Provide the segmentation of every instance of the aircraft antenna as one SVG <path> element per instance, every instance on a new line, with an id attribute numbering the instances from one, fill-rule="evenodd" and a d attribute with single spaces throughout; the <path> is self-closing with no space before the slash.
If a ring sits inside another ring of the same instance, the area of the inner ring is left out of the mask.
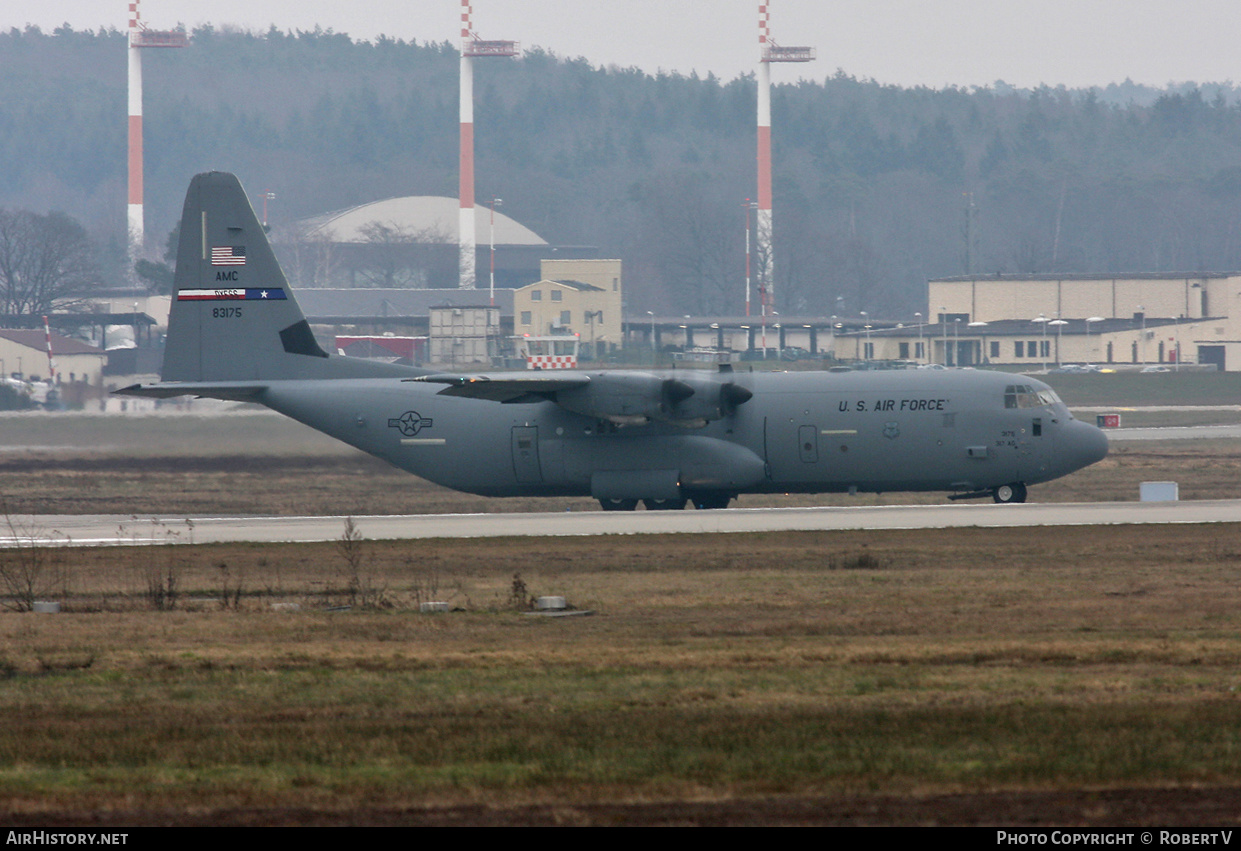
<path id="1" fill-rule="evenodd" d="M 519 45 L 516 41 L 493 40 L 487 41 L 478 39 L 472 28 L 472 0 L 461 0 L 460 116 L 459 235 L 459 289 L 474 289 L 476 285 L 476 233 L 473 146 L 473 61 L 475 57 L 513 57 L 519 54 Z"/>
<path id="2" fill-rule="evenodd" d="M 187 37 L 184 30 L 159 31 L 148 29 L 140 19 L 139 0 L 129 0 L 128 37 L 128 225 L 131 262 L 138 258 L 144 243 L 143 184 L 142 81 L 140 50 L 146 48 L 179 48 L 187 46 Z"/>
<path id="3" fill-rule="evenodd" d="M 770 38 L 769 16 L 772 0 L 760 0 L 758 7 L 759 19 L 759 43 L 760 53 L 757 77 L 758 88 L 757 101 L 757 142 L 758 184 L 756 216 L 757 283 L 764 317 L 773 305 L 773 217 L 771 149 L 770 62 L 808 62 L 817 58 L 813 47 L 781 47 Z"/>

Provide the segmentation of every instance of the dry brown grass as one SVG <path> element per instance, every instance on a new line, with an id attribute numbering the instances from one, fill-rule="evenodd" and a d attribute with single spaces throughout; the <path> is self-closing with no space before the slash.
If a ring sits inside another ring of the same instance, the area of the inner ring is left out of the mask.
<path id="1" fill-rule="evenodd" d="M 326 612 L 343 597 L 333 545 L 104 548 L 74 553 L 66 611 L 59 616 L 0 614 L 0 797 L 11 811 L 52 812 L 87 808 L 304 807 L 323 812 L 352 807 L 814 795 L 1231 784 L 1241 771 L 1241 677 L 1241 525 L 1233 526 L 984 530 L 586 539 L 366 542 L 386 603 L 370 611 Z M 514 574 L 520 573 L 531 594 L 562 594 L 594 616 L 551 620 L 523 615 L 506 607 Z M 182 595 L 174 611 L 151 612 L 142 594 L 142 565 L 176 554 Z M 419 616 L 413 606 L 432 576 L 460 612 Z M 240 606 L 226 608 L 219 593 L 225 568 L 244 590 Z"/>

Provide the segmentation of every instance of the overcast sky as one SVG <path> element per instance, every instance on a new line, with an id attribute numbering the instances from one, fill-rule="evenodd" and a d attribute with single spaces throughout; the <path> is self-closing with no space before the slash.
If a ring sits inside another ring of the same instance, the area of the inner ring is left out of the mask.
<path id="1" fill-rule="evenodd" d="M 1082 87 L 1126 80 L 1159 86 L 1172 82 L 1221 82 L 1240 79 L 1241 2 L 1237 0 L 771 0 L 773 38 L 779 44 L 814 46 L 818 62 L 775 69 L 774 81 L 824 77 L 840 69 L 852 76 L 907 86 L 987 85 L 999 79 L 1021 87 L 1044 84 Z M 482 38 L 509 39 L 601 65 L 637 66 L 647 71 L 710 72 L 728 80 L 754 69 L 757 53 L 757 0 L 473 0 L 475 30 Z M 421 41 L 457 41 L 460 0 L 142 0 L 142 18 L 154 29 L 208 23 L 256 29 L 312 29 L 316 24 L 364 40 L 380 34 Z M 126 27 L 128 0 L 4 0 L 0 5 L 0 28 L 37 24 L 46 31 L 67 22 L 75 28 Z"/>

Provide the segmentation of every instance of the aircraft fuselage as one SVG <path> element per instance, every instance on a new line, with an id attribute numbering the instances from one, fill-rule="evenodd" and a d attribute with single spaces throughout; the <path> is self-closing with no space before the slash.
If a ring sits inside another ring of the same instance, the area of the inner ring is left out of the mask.
<path id="1" fill-rule="evenodd" d="M 733 382 L 751 391 L 754 397 L 725 416 L 695 428 L 656 422 L 627 427 L 569 411 L 549 400 L 509 404 L 441 395 L 439 386 L 388 378 L 341 381 L 272 381 L 259 400 L 276 410 L 427 479 L 451 488 L 483 495 L 591 495 L 601 499 L 671 499 L 693 493 L 948 491 L 975 491 L 1018 482 L 1030 484 L 1051 480 L 1098 460 L 1107 453 L 1106 437 L 1096 427 L 1077 421 L 1046 386 L 1027 377 L 967 370 L 940 371 L 751 373 L 713 374 L 681 371 L 665 374 Z"/>

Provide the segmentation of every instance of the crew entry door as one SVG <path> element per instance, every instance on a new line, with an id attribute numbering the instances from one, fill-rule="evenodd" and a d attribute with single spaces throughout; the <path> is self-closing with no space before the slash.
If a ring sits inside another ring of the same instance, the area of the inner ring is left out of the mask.
<path id="1" fill-rule="evenodd" d="M 542 482 L 542 478 L 538 450 L 538 428 L 534 426 L 514 426 L 512 430 L 512 447 L 513 463 L 516 480 L 519 484 L 537 484 Z"/>

